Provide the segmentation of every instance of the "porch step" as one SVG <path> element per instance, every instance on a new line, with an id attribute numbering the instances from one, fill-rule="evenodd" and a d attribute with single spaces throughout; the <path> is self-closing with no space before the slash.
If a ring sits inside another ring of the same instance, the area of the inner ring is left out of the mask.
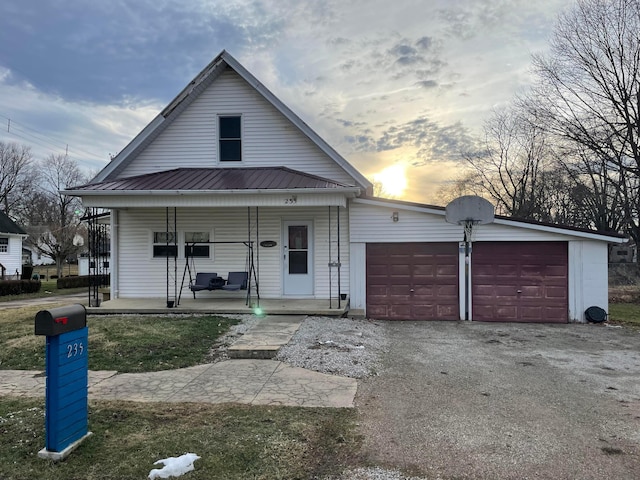
<path id="1" fill-rule="evenodd" d="M 230 358 L 237 359 L 269 359 L 274 358 L 281 347 L 287 344 L 298 329 L 306 316 L 304 315 L 268 315 L 262 318 L 241 337 L 229 347 L 227 352 Z"/>

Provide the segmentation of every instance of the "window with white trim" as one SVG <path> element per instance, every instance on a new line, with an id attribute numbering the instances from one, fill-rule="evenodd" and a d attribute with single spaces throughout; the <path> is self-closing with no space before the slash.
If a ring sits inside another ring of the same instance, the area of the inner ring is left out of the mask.
<path id="1" fill-rule="evenodd" d="M 184 233 L 184 239 L 185 243 L 184 248 L 184 252 L 185 258 L 190 257 L 198 257 L 209 258 L 211 250 L 210 247 L 211 245 L 204 242 L 210 242 L 210 232 L 190 232 L 188 231 Z"/>
<path id="2" fill-rule="evenodd" d="M 175 243 L 175 234 L 172 232 L 168 232 L 153 232 L 153 257 L 172 257 L 177 256 L 177 246 Z"/>
<path id="3" fill-rule="evenodd" d="M 8 253 L 9 239 L 8 237 L 0 237 L 0 253 Z"/>
<path id="4" fill-rule="evenodd" d="M 241 121 L 241 116 L 225 116 L 218 116 L 219 150 L 218 148 L 219 161 L 224 162 L 238 162 L 242 160 Z"/>

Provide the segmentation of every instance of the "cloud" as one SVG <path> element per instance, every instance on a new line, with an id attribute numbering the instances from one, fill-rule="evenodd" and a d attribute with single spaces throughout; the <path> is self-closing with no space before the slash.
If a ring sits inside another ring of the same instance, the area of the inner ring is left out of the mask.
<path id="1" fill-rule="evenodd" d="M 110 153 L 116 153 L 222 49 L 228 50 L 266 86 L 345 157 L 365 172 L 399 161 L 420 166 L 416 171 L 433 171 L 433 163 L 456 158 L 494 105 L 506 102 L 518 88 L 525 88 L 529 81 L 526 71 L 531 51 L 544 46 L 555 14 L 567 0 L 434 0 L 426 3 L 413 0 L 322 0 L 308 3 L 295 0 L 229 0 L 221 3 L 208 0 L 111 0 L 107 2 L 87 2 L 83 0 L 51 0 L 46 2 L 0 1 L 0 113 L 93 155 L 93 165 L 102 164 Z"/>

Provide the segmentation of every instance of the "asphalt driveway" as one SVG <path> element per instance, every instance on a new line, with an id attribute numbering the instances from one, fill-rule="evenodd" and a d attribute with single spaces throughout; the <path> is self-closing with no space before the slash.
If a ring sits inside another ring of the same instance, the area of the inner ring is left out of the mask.
<path id="1" fill-rule="evenodd" d="M 546 325 L 445 322 L 389 322 L 384 324 L 390 343 L 381 375 L 361 381 L 356 400 L 365 437 L 365 452 L 373 464 L 402 470 L 425 478 L 452 479 L 640 479 L 640 333 L 597 325 Z"/>

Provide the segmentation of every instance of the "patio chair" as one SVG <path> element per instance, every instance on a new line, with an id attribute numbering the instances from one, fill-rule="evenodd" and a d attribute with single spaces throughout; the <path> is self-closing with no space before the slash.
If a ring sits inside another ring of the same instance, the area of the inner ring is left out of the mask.
<path id="1" fill-rule="evenodd" d="M 222 288 L 225 282 L 223 278 L 218 276 L 217 273 L 197 273 L 195 281 L 189 283 L 189 287 L 192 292 L 195 300 L 196 296 L 195 292 L 205 290 L 209 291 Z"/>
<path id="2" fill-rule="evenodd" d="M 222 286 L 223 290 L 233 291 L 238 290 L 247 290 L 248 272 L 229 272 L 226 284 Z"/>

